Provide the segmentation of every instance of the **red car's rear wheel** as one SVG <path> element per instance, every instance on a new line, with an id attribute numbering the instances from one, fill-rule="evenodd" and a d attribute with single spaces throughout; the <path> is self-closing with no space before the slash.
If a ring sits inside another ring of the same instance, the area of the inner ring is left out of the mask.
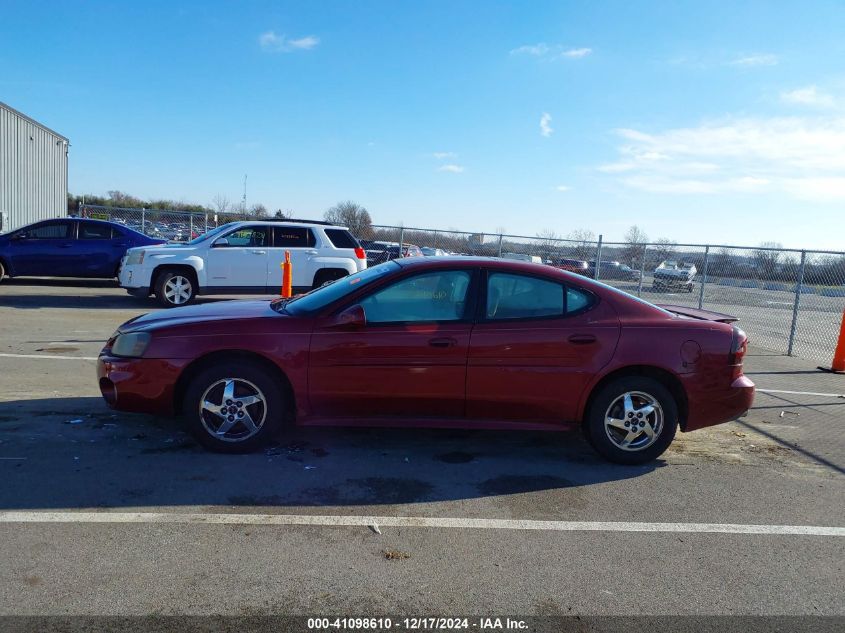
<path id="1" fill-rule="evenodd" d="M 674 438 L 678 421 L 678 406 L 671 392 L 660 381 L 647 377 L 630 376 L 617 379 L 604 386 L 594 399 L 588 414 L 585 431 L 589 441 L 600 454 L 611 461 L 624 464 L 641 464 L 655 459 L 666 450 Z"/>

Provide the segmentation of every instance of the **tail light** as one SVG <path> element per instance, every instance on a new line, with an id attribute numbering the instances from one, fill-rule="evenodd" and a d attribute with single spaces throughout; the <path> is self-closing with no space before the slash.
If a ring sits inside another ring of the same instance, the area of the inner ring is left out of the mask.
<path id="1" fill-rule="evenodd" d="M 357 259 L 366 259 L 366 254 L 364 249 L 360 247 L 356 247 L 354 250 Z"/>
<path id="2" fill-rule="evenodd" d="M 748 338 L 744 331 L 734 325 L 732 335 L 731 348 L 729 356 L 729 365 L 734 366 L 734 379 L 742 374 L 742 366 L 743 360 L 748 348 Z"/>

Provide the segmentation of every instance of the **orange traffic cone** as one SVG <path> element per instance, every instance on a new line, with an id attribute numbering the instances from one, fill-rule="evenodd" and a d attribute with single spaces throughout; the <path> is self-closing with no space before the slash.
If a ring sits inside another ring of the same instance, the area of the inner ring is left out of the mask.
<path id="1" fill-rule="evenodd" d="M 841 323 L 838 341 L 834 354 L 831 367 L 825 367 L 819 366 L 818 368 L 824 371 L 835 373 L 845 373 L 845 311 L 843 311 L 843 318 Z"/>
<path id="2" fill-rule="evenodd" d="M 282 270 L 282 283 L 281 296 L 284 298 L 290 298 L 292 295 L 292 268 L 290 251 L 285 251 L 285 261 L 280 265 Z"/>

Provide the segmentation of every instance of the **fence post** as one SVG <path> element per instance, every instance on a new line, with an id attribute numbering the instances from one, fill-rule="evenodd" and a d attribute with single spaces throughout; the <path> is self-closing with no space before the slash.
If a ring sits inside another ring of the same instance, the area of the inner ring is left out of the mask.
<path id="1" fill-rule="evenodd" d="M 193 213 L 191 213 L 189 217 L 189 233 L 187 241 L 189 241 L 193 239 Z"/>
<path id="2" fill-rule="evenodd" d="M 141 223 L 142 233 L 146 235 L 146 231 L 145 208 L 141 208 Z"/>
<path id="3" fill-rule="evenodd" d="M 598 238 L 596 253 L 596 261 L 594 279 L 599 281 L 600 277 L 600 268 L 601 258 L 602 244 L 603 236 L 600 234 Z"/>
<path id="4" fill-rule="evenodd" d="M 208 212 L 204 213 L 204 233 L 207 233 L 208 231 Z"/>
<path id="5" fill-rule="evenodd" d="M 703 302 L 705 287 L 707 281 L 709 262 L 709 253 L 710 247 L 708 244 L 705 248 L 705 257 L 704 261 L 702 279 L 700 282 L 700 288 L 698 306 L 699 310 L 703 308 Z"/>
<path id="6" fill-rule="evenodd" d="M 404 257 L 404 252 L 403 248 L 404 242 L 404 226 L 401 226 L 399 230 L 399 242 L 398 257 Z"/>
<path id="7" fill-rule="evenodd" d="M 645 267 L 646 255 L 648 244 L 644 244 L 641 258 L 640 275 L 638 283 L 637 296 L 641 297 L 643 282 L 644 273 Z"/>
<path id="8" fill-rule="evenodd" d="M 502 256 L 503 239 L 503 235 L 499 233 L 498 248 L 498 257 L 501 258 Z"/>
<path id="9" fill-rule="evenodd" d="M 806 251 L 802 250 L 801 255 L 800 267 L 798 279 L 796 286 L 793 310 L 793 314 L 788 345 L 787 356 L 793 356 L 794 339 L 797 328 L 797 321 L 799 314 L 801 293 L 802 289 L 805 270 L 806 258 Z"/>
<path id="10" fill-rule="evenodd" d="M 432 248 L 437 249 L 437 241 L 438 231 L 436 230 L 434 230 L 433 240 L 433 244 Z"/>

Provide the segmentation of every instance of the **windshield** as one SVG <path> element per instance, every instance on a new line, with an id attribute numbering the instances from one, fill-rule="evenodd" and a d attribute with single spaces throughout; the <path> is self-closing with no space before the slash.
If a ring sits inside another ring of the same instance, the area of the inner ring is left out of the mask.
<path id="1" fill-rule="evenodd" d="M 594 280 L 593 282 L 616 294 L 649 306 L 667 315 L 677 316 L 672 312 L 634 295 L 613 286 L 603 283 L 604 282 Z"/>
<path id="2" fill-rule="evenodd" d="M 222 225 L 203 234 L 187 242 L 187 244 L 191 245 L 196 244 L 202 242 L 219 234 L 232 223 L 228 223 Z"/>
<path id="3" fill-rule="evenodd" d="M 399 264 L 393 261 L 389 261 L 332 282 L 292 299 L 277 299 L 271 303 L 271 308 L 278 312 L 283 310 L 292 315 L 303 315 L 315 312 L 370 283 L 399 268 Z"/>

